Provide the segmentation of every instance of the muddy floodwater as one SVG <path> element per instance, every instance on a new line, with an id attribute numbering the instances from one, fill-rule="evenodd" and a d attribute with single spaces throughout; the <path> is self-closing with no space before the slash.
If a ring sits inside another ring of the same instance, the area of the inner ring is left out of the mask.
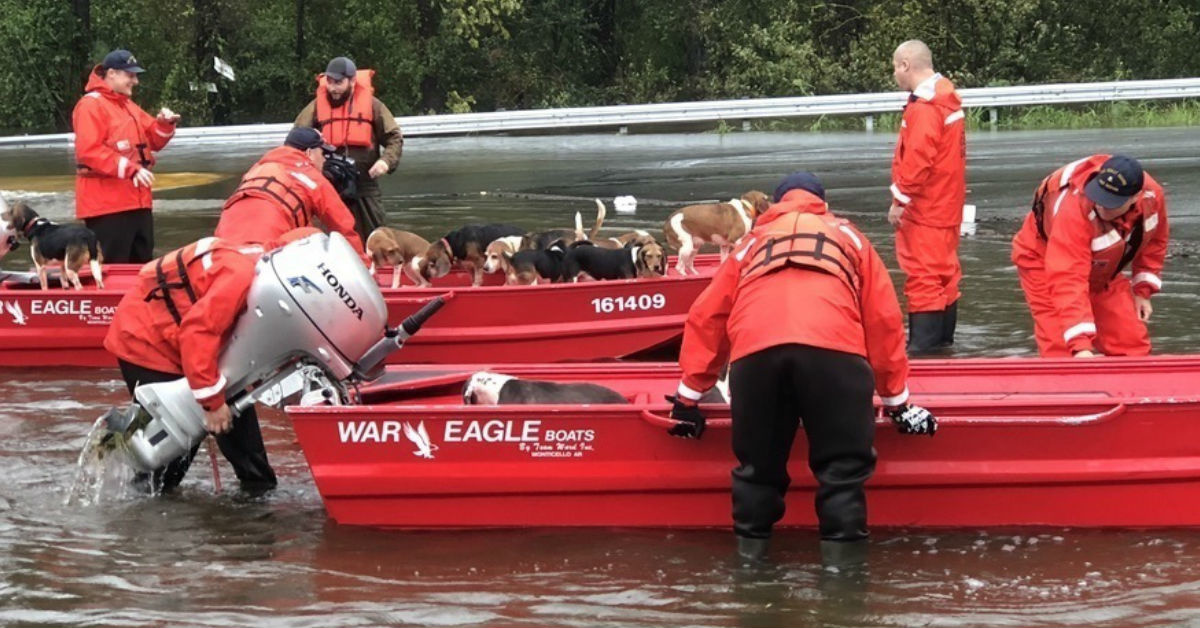
<path id="1" fill-rule="evenodd" d="M 226 491 L 214 494 L 210 465 L 202 454 L 179 492 L 165 497 L 115 500 L 87 506 L 64 506 L 79 450 L 94 419 L 127 397 L 114 369 L 1 369 L 0 390 L 0 626 L 662 626 L 1129 626 L 1200 625 L 1200 532 L 1050 529 L 876 530 L 865 567 L 846 570 L 822 566 L 813 530 L 779 532 L 769 567 L 749 569 L 732 560 L 732 537 L 726 530 L 518 530 L 399 532 L 340 527 L 328 519 L 289 424 L 279 412 L 263 411 L 264 433 L 281 486 L 257 498 L 231 490 L 232 471 L 221 461 Z M 498 221 L 534 228 L 569 227 L 576 209 L 591 223 L 594 196 L 610 203 L 606 233 L 642 227 L 656 232 L 669 211 L 689 201 L 732 198 L 753 187 L 769 192 L 787 171 L 809 168 L 823 178 L 833 210 L 859 224 L 894 269 L 890 229 L 884 219 L 893 136 L 887 134 L 719 134 L 410 139 L 399 172 L 383 181 L 389 224 L 435 238 L 467 222 Z M 969 201 L 978 206 L 978 229 L 961 247 L 964 275 L 957 354 L 963 356 L 1032 355 L 1030 320 L 1009 257 L 1009 245 L 1040 178 L 1065 162 L 1096 152 L 1122 152 L 1138 157 L 1166 189 L 1172 241 L 1151 327 L 1157 353 L 1188 353 L 1200 348 L 1200 150 L 1200 129 L 1139 129 L 1111 131 L 974 133 L 969 138 Z M 160 253 L 210 233 L 225 197 L 265 146 L 172 147 L 160 154 L 159 172 L 202 173 L 206 184 L 160 191 L 155 209 Z M 0 150 L 6 199 L 22 198 L 55 221 L 72 218 L 71 157 L 64 149 Z M 619 194 L 638 198 L 637 213 L 617 215 L 610 201 Z M 4 261 L 5 269 L 29 268 L 23 248 Z"/>

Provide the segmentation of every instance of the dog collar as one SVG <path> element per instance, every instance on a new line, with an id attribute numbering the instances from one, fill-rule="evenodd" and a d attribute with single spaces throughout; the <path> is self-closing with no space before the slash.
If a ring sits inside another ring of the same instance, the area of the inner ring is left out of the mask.
<path id="1" fill-rule="evenodd" d="M 450 244 L 444 236 L 440 241 L 444 246 L 447 252 L 447 254 L 451 263 L 455 262 L 455 256 L 452 248 Z"/>
<path id="2" fill-rule="evenodd" d="M 49 223 L 48 219 L 40 217 L 26 224 L 22 231 L 26 238 L 28 239 L 32 231 L 37 225 Z"/>

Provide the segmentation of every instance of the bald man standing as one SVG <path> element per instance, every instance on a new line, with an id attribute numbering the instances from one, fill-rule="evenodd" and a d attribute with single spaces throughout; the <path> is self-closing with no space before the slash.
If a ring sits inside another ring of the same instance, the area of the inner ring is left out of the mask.
<path id="1" fill-rule="evenodd" d="M 956 326 L 961 270 L 957 254 L 965 193 L 965 122 L 960 99 L 952 83 L 934 70 L 931 51 L 922 41 L 910 40 L 900 45 L 893 55 L 894 77 L 900 88 L 911 92 L 904 113 L 892 165 L 892 201 L 887 220 L 896 228 L 896 253 L 900 267 L 906 275 L 904 289 L 909 315 L 909 355 L 922 355 L 946 349 L 952 345 Z"/>

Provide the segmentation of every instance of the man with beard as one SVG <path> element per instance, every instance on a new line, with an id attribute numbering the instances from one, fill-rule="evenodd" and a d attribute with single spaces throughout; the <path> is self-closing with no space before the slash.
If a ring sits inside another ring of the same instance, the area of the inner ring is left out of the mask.
<path id="1" fill-rule="evenodd" d="M 353 158 L 358 170 L 354 195 L 343 193 L 356 219 L 356 228 L 362 240 L 366 240 L 370 232 L 385 223 L 380 190 L 376 178 L 395 171 L 402 154 L 403 136 L 392 112 L 374 95 L 373 70 L 359 69 L 350 58 L 338 57 L 330 61 L 325 72 L 317 77 L 318 84 L 314 100 L 305 107 L 295 120 L 295 127 L 314 127 L 341 155 Z"/>

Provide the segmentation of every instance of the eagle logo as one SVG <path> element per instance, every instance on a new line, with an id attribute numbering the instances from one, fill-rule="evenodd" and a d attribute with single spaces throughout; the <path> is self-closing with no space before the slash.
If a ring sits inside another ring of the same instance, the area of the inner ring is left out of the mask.
<path id="1" fill-rule="evenodd" d="M 4 308 L 12 317 L 14 324 L 23 326 L 27 324 L 27 319 L 18 301 L 14 301 L 4 303 Z"/>
<path id="2" fill-rule="evenodd" d="M 412 455 L 427 459 L 434 459 L 433 452 L 438 451 L 438 446 L 432 443 L 423 421 L 420 421 L 415 429 L 409 422 L 405 422 L 403 426 L 405 435 L 417 448 Z"/>

